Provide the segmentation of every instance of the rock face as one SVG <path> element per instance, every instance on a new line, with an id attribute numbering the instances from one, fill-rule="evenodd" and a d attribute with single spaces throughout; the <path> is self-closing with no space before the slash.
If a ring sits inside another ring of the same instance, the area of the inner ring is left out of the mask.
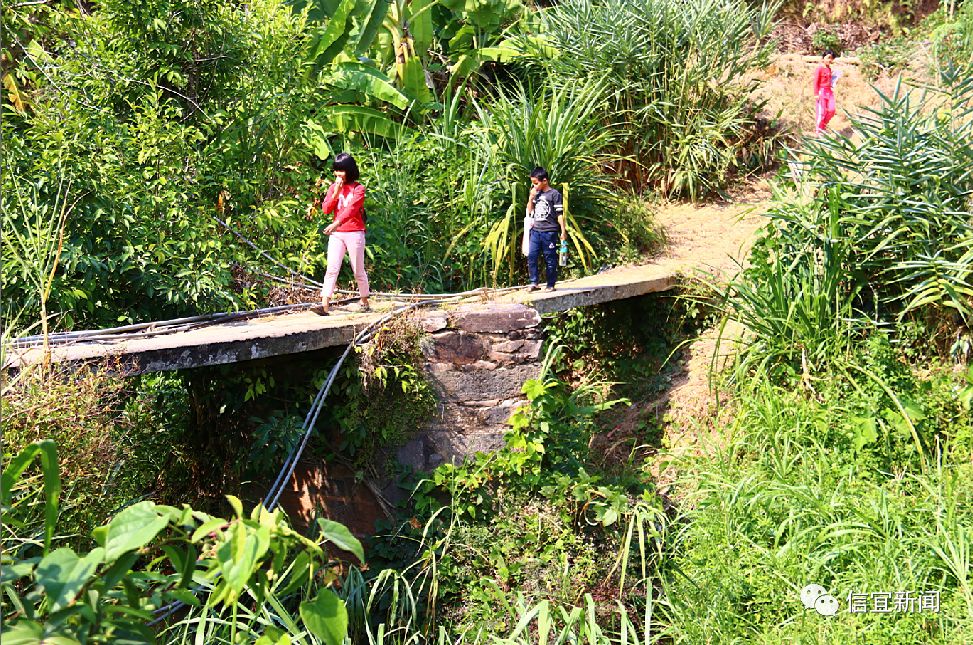
<path id="1" fill-rule="evenodd" d="M 400 463 L 422 471 L 429 470 L 444 462 L 457 462 L 479 451 L 495 450 L 500 446 L 508 417 L 525 400 L 520 390 L 525 380 L 537 377 L 540 367 L 539 355 L 542 341 L 541 318 L 537 311 L 525 304 L 467 305 L 453 310 L 432 312 L 421 322 L 428 335 L 421 346 L 426 360 L 425 368 L 439 398 L 439 413 L 413 439 L 397 450 L 396 457 Z"/>
<path id="2" fill-rule="evenodd" d="M 371 536 L 374 532 L 376 520 L 384 518 L 385 514 L 375 494 L 356 477 L 356 473 L 346 465 L 315 459 L 299 461 L 292 477 L 280 497 L 280 505 L 286 512 L 295 528 L 305 532 L 313 522 L 316 516 L 322 516 L 342 523 L 357 536 Z"/>
<path id="3" fill-rule="evenodd" d="M 446 311 L 431 310 L 419 321 L 426 333 L 421 346 L 426 361 L 423 367 L 438 396 L 438 413 L 405 444 L 392 448 L 389 457 L 417 471 L 428 471 L 445 462 L 459 462 L 477 452 L 492 451 L 501 446 L 507 419 L 525 400 L 521 392 L 523 382 L 539 375 L 542 337 L 541 318 L 536 310 L 521 304 L 479 304 Z M 299 464 L 294 477 L 281 497 L 281 503 L 298 527 L 310 525 L 317 508 L 324 516 L 343 522 L 359 537 L 372 535 L 376 520 L 385 517 L 379 498 L 389 503 L 401 502 L 409 493 L 397 485 L 391 476 L 377 482 L 374 490 L 363 485 L 347 467 L 315 461 Z"/>

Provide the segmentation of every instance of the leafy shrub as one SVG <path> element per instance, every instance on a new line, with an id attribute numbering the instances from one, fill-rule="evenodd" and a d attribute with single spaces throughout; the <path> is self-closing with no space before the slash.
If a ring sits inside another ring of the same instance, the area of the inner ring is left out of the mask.
<path id="1" fill-rule="evenodd" d="M 609 262 L 623 263 L 636 261 L 648 255 L 652 255 L 660 251 L 664 244 L 664 231 L 656 224 L 653 209 L 646 201 L 634 195 L 622 194 L 616 199 L 616 207 L 609 223 L 617 230 L 622 239 L 622 245 L 618 250 L 616 255 L 603 258 Z"/>
<path id="2" fill-rule="evenodd" d="M 242 301 L 230 288 L 232 261 L 248 259 L 221 231 L 211 214 L 244 218 L 246 233 L 271 230 L 264 245 L 288 227 L 276 217 L 291 197 L 280 193 L 284 167 L 307 155 L 300 123 L 310 110 L 313 86 L 300 70 L 305 21 L 272 0 L 247 11 L 215 3 L 110 3 L 102 10 L 67 22 L 72 46 L 35 52 L 25 64 L 43 68 L 29 109 L 4 120 L 4 166 L 4 225 L 23 230 L 23 221 L 7 217 L 15 194 L 41 208 L 55 200 L 54 187 L 71 186 L 65 199 L 71 207 L 51 296 L 51 309 L 64 314 L 63 326 L 110 324 L 120 319 L 160 318 L 203 309 L 228 308 Z M 30 306 L 29 294 L 9 270 L 4 249 L 4 278 L 12 286 L 6 293 L 16 311 Z M 25 197 L 33 185 L 43 186 L 38 194 Z"/>
<path id="3" fill-rule="evenodd" d="M 551 375 L 557 349 L 546 357 L 540 378 L 527 381 L 522 388 L 530 403 L 512 414 L 502 448 L 490 454 L 479 454 L 460 465 L 443 464 L 419 484 L 414 495 L 414 516 L 400 530 L 418 541 L 418 549 L 398 536 L 378 549 L 396 557 L 412 558 L 405 568 L 427 595 L 428 620 L 441 616 L 457 634 L 476 626 L 484 634 L 500 634 L 511 627 L 508 594 L 516 589 L 524 601 L 535 602 L 547 599 L 558 604 L 574 602 L 591 584 L 620 597 L 638 596 L 652 559 L 650 540 L 659 537 L 665 519 L 651 487 L 635 477 L 588 474 L 589 444 L 595 428 L 593 415 L 619 402 L 600 402 L 602 388 L 586 384 L 572 390 Z M 606 572 L 595 565 L 613 560 L 615 564 Z M 629 570 L 641 571 L 640 578 Z M 417 518 L 426 519 L 424 528 Z"/>
<path id="4" fill-rule="evenodd" d="M 339 398 L 329 411 L 338 432 L 337 450 L 362 465 L 382 454 L 382 450 L 401 445 L 422 426 L 435 409 L 436 397 L 422 370 L 423 357 L 419 341 L 424 333 L 414 319 L 399 317 L 383 327 L 360 353 L 358 360 L 349 364 L 335 393 Z"/>
<path id="5" fill-rule="evenodd" d="M 178 603 L 206 609 L 181 619 L 173 618 L 168 628 L 175 640 L 256 640 L 262 636 L 276 640 L 284 633 L 274 622 L 296 631 L 297 613 L 306 632 L 327 643 L 341 643 L 349 627 L 346 604 L 330 588 L 335 580 L 336 561 L 329 559 L 323 546 L 328 543 L 365 561 L 362 546 L 342 524 L 319 520 L 320 537 L 313 541 L 293 531 L 280 511 L 271 512 L 259 505 L 245 516 L 239 499 L 228 497 L 235 514 L 229 520 L 200 513 L 189 507 L 176 508 L 144 501 L 128 507 L 91 533 L 98 546 L 80 555 L 67 546 L 51 550 L 50 540 L 57 517 L 58 491 L 51 483 L 59 480 L 53 441 L 33 443 L 4 463 L 1 503 L 4 516 L 33 492 L 18 485 L 21 475 L 39 455 L 45 483 L 45 542 L 4 538 L 2 591 L 3 639 L 12 642 L 39 642 L 57 640 L 76 642 L 156 642 L 149 621 L 171 617 Z M 314 577 L 322 568 L 330 572 L 318 584 Z M 139 561 L 142 554 L 152 554 L 152 560 Z"/>
<path id="6" fill-rule="evenodd" d="M 883 391 L 861 392 L 837 382 L 816 397 L 758 379 L 740 388 L 733 424 L 726 434 L 725 444 L 705 456 L 688 456 L 680 466 L 684 531 L 669 545 L 673 559 L 663 561 L 662 598 L 658 604 L 664 634 L 678 642 L 695 642 L 702 638 L 772 642 L 805 638 L 810 631 L 829 641 L 862 636 L 872 643 L 951 643 L 970 634 L 968 566 L 955 556 L 969 546 L 969 516 L 957 511 L 970 503 L 966 490 L 973 474 L 963 453 L 954 462 L 941 452 L 931 468 L 922 472 L 918 454 L 908 450 L 911 440 L 880 418 L 875 427 L 861 422 L 892 403 Z M 827 622 L 800 605 L 799 590 L 811 581 L 822 585 L 843 604 L 849 593 L 905 590 L 940 593 L 940 614 L 898 614 L 894 621 L 879 615 L 872 620 L 843 611 Z M 924 411 L 915 423 L 938 425 L 942 431 L 968 433 L 969 422 L 959 416 L 953 379 L 920 380 L 878 348 L 876 355 L 858 354 L 853 359 L 864 365 L 883 363 L 898 397 L 913 397 L 910 406 Z M 879 452 L 892 458 L 874 461 Z M 943 403 L 954 411 L 941 414 Z"/>
<path id="7" fill-rule="evenodd" d="M 914 55 L 914 46 L 909 39 L 902 37 L 886 40 L 861 48 L 856 52 L 861 63 L 861 70 L 866 77 L 873 80 L 882 74 L 899 72 L 906 69 Z"/>
<path id="8" fill-rule="evenodd" d="M 478 523 L 458 522 L 451 528 L 450 539 L 454 546 L 445 552 L 439 562 L 440 598 L 445 610 L 440 619 L 458 633 L 472 629 L 482 630 L 486 633 L 499 634 L 513 627 L 512 619 L 504 609 L 512 592 L 523 598 L 523 602 L 532 604 L 545 600 L 558 604 L 571 604 L 585 590 L 597 585 L 605 558 L 590 538 L 578 532 L 571 516 L 563 513 L 559 501 L 533 500 L 515 497 L 499 500 L 495 513 Z"/>
<path id="9" fill-rule="evenodd" d="M 972 159 L 973 78 L 946 90 L 941 98 L 932 93 L 917 101 L 911 93 L 895 92 L 878 107 L 852 119 L 860 138 L 824 137 L 808 144 L 805 181 L 815 182 L 817 189 L 809 198 L 792 197 L 769 213 L 773 221 L 762 244 L 758 245 L 751 267 L 729 288 L 728 313 L 750 331 L 746 367 L 783 365 L 793 373 L 827 372 L 830 366 L 847 364 L 846 351 L 872 324 L 887 325 L 911 319 L 924 326 L 929 336 L 953 338 L 958 325 L 969 326 L 973 312 L 973 227 L 968 216 L 973 198 L 973 183 L 967 170 Z M 922 107 L 938 99 L 937 111 Z M 915 149 L 928 153 L 917 157 Z"/>
<path id="10" fill-rule="evenodd" d="M 590 82 L 560 87 L 546 83 L 536 88 L 518 86 L 511 90 L 498 90 L 497 95 L 477 106 L 480 123 L 473 131 L 475 142 L 485 159 L 498 168 L 498 181 L 511 188 L 511 204 L 503 218 L 493 224 L 483 244 L 489 249 L 494 280 L 503 264 L 513 266 L 520 257 L 520 234 L 523 209 L 529 190 L 529 174 L 536 165 L 546 167 L 554 186 L 568 185 L 566 217 L 570 244 L 583 266 L 588 269 L 598 254 L 589 237 L 610 223 L 605 210 L 609 177 L 599 171 L 609 160 L 607 149 L 617 135 L 612 126 L 601 123 L 598 112 L 606 91 L 600 83 Z"/>
<path id="11" fill-rule="evenodd" d="M 606 152 L 614 134 L 602 127 L 596 112 L 604 91 L 596 84 L 561 89 L 544 84 L 534 89 L 519 85 L 470 102 L 478 120 L 469 121 L 462 109 L 461 93 L 454 94 L 428 133 L 399 132 L 395 139 L 357 151 L 368 179 L 369 249 L 376 271 L 398 287 L 455 290 L 490 284 L 516 284 L 524 281 L 527 269 L 519 250 L 523 208 L 529 189 L 528 174 L 536 164 L 549 169 L 554 187 L 567 191 L 569 240 L 577 262 L 567 270 L 586 270 L 610 257 L 629 240 L 628 253 L 634 255 L 649 243 L 651 219 L 632 207 L 616 217 L 620 207 L 610 193 L 610 176 L 599 171 L 610 160 Z"/>
<path id="12" fill-rule="evenodd" d="M 828 50 L 834 51 L 836 55 L 840 55 L 843 51 L 842 43 L 840 37 L 833 31 L 826 29 L 818 29 L 814 34 L 812 38 L 812 45 L 815 50 L 821 52 Z"/>
<path id="13" fill-rule="evenodd" d="M 950 82 L 959 81 L 973 73 L 973 6 L 968 2 L 963 2 L 955 15 L 955 19 L 946 21 L 933 31 L 932 38 L 934 45 L 934 53 L 941 77 Z"/>
<path id="14" fill-rule="evenodd" d="M 41 439 L 50 438 L 59 444 L 64 486 L 60 509 L 62 534 L 75 544 L 81 544 L 94 526 L 102 522 L 115 510 L 141 498 L 147 490 L 164 488 L 165 473 L 176 478 L 182 473 L 178 451 L 179 434 L 185 429 L 180 410 L 185 410 L 184 392 L 171 377 L 157 376 L 144 379 L 138 386 L 108 375 L 103 368 L 86 367 L 72 372 L 59 372 L 42 377 L 38 372 L 19 378 L 14 387 L 5 392 L 1 402 L 6 457 Z M 8 515 L 7 520 L 28 527 L 37 527 L 41 521 L 38 507 L 21 507 L 15 515 Z"/>

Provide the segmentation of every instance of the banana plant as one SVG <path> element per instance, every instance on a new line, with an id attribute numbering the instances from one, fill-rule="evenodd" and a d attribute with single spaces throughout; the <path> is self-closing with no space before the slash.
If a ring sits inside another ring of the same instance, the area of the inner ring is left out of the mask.
<path id="1" fill-rule="evenodd" d="M 429 57 L 428 53 L 435 37 L 431 10 L 440 0 L 395 0 L 391 3 L 386 25 L 391 35 L 394 57 L 394 75 L 400 87 L 416 104 L 420 111 L 435 102 L 435 96 L 426 66 Z"/>
<path id="2" fill-rule="evenodd" d="M 398 75 L 390 76 L 364 55 L 374 44 L 383 25 L 388 26 L 391 0 L 299 0 L 293 4 L 295 11 L 304 12 L 312 33 L 305 58 L 309 73 L 317 76 L 326 96 L 333 100 L 304 125 L 311 144 L 319 156 L 327 156 L 327 133 L 348 134 L 355 133 L 391 137 L 402 127 L 380 108 L 391 108 L 391 112 L 407 110 L 415 99 L 411 93 L 400 89 L 403 85 Z"/>
<path id="3" fill-rule="evenodd" d="M 263 613 L 276 613 L 281 598 L 299 598 L 301 643 L 342 645 L 348 632 L 348 607 L 332 588 L 338 580 L 339 561 L 329 557 L 326 546 L 345 551 L 364 563 L 365 557 L 361 544 L 341 523 L 318 519 L 318 537 L 312 540 L 291 528 L 282 510 L 269 511 L 260 504 L 247 514 L 238 498 L 226 496 L 233 513 L 229 518 L 213 517 L 184 505 L 180 508 L 143 501 L 126 508 L 91 533 L 96 546 L 81 554 L 68 547 L 53 548 L 60 484 L 55 443 L 47 440 L 29 445 L 7 462 L 0 478 L 0 505 L 6 520 L 11 511 L 32 501 L 31 481 L 25 486 L 19 481 L 32 462 L 39 461 L 43 477 L 45 528 L 43 545 L 22 539 L 5 541 L 0 563 L 0 605 L 5 619 L 0 636 L 4 643 L 156 642 L 151 626 L 173 616 L 173 602 L 201 610 L 167 627 L 188 642 L 254 642 L 263 637 L 276 638 L 277 629 L 263 620 Z M 8 549 L 12 542 L 27 544 L 27 548 Z"/>

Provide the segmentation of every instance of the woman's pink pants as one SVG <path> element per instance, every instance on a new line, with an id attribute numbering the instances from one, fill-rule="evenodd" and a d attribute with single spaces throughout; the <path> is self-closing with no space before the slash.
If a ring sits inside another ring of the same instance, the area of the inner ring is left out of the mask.
<path id="1" fill-rule="evenodd" d="M 331 234 L 328 245 L 327 266 L 322 293 L 323 300 L 327 301 L 333 294 L 346 250 L 359 288 L 361 299 L 367 298 L 369 294 L 369 281 L 364 267 L 365 245 L 365 231 L 354 231 L 350 232 L 335 232 Z"/>
<path id="2" fill-rule="evenodd" d="M 817 101 L 816 108 L 816 129 L 818 134 L 822 134 L 826 130 L 829 123 L 836 111 L 835 106 L 835 97 L 833 92 L 822 91 Z"/>

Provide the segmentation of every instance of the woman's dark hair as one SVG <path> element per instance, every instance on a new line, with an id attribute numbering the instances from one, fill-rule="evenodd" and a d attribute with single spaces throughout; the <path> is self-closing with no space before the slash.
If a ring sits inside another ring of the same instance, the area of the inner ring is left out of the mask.
<path id="1" fill-rule="evenodd" d="M 836 53 L 833 49 L 826 49 L 823 54 L 823 56 L 831 56 L 834 60 L 838 57 Z"/>
<path id="2" fill-rule="evenodd" d="M 349 153 L 343 152 L 336 156 L 332 164 L 332 171 L 344 171 L 348 181 L 353 182 L 358 181 L 360 177 L 360 172 L 354 158 Z"/>
<path id="3" fill-rule="evenodd" d="M 530 174 L 530 177 L 536 178 L 540 181 L 548 180 L 549 178 L 548 173 L 545 168 L 538 166 L 533 169 Z"/>

